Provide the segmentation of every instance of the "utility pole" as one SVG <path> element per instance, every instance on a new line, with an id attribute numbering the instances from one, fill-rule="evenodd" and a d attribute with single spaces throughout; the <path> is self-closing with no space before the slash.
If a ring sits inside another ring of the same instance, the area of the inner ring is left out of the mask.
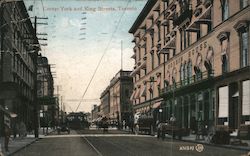
<path id="1" fill-rule="evenodd" d="M 38 138 L 39 136 L 39 110 L 38 108 L 39 104 L 38 106 L 37 89 L 38 89 L 37 86 L 37 77 L 38 61 L 37 63 L 38 59 L 38 53 L 40 49 L 40 46 L 38 40 L 40 39 L 37 36 L 37 26 L 38 24 L 42 24 L 46 25 L 49 23 L 38 23 L 37 20 L 40 19 L 49 19 L 45 17 L 39 17 L 35 16 L 34 21 L 34 29 L 35 37 L 35 41 L 34 46 L 35 44 L 34 61 L 34 67 L 35 65 L 34 70 L 34 125 L 35 137 Z M 44 40 L 44 39 L 45 38 L 41 39 Z M 37 41 L 38 43 L 35 42 Z M 43 33 L 42 35 L 44 35 Z"/>
<path id="2" fill-rule="evenodd" d="M 4 34 L 4 30 L 3 32 L 1 27 L 3 24 L 3 7 L 1 2 L 0 4 L 0 36 L 1 34 L 0 39 L 1 39 L 0 42 L 0 64 L 1 62 L 0 67 L 1 67 L 0 70 L 0 85 L 3 81 L 3 48 Z M 0 111 L 0 137 L 4 137 L 4 112 L 1 108 Z M 4 108 L 4 100 L 0 99 L 0 107 Z"/>
<path id="3" fill-rule="evenodd" d="M 121 39 L 121 72 L 123 69 L 123 41 Z"/>
<path id="4" fill-rule="evenodd" d="M 38 63 L 37 63 L 39 47 L 36 47 L 35 45 L 34 59 L 34 67 L 35 65 L 34 70 L 34 126 L 35 138 L 38 138 L 39 136 L 39 125 L 38 108 L 37 91 L 37 69 Z M 34 41 L 37 41 L 37 35 L 36 37 L 37 31 L 37 16 L 35 16 L 34 27 L 35 38 L 36 40 Z M 38 43 L 33 43 L 36 45 Z"/>

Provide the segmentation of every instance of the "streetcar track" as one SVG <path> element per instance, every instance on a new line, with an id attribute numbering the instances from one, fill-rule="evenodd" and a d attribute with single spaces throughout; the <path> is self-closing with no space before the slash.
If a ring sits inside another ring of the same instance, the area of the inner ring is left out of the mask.
<path id="1" fill-rule="evenodd" d="M 90 145 L 93 150 L 94 148 L 94 150 L 99 156 L 103 156 L 101 152 L 96 148 L 95 147 L 85 136 L 81 137 L 89 144 L 87 145 Z"/>

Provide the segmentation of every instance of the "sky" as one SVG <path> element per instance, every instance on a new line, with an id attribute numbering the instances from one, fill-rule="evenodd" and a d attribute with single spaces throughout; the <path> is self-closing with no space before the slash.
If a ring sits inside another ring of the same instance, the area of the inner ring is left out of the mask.
<path id="1" fill-rule="evenodd" d="M 31 17 L 48 17 L 48 19 L 39 19 L 38 22 L 43 23 L 48 23 L 48 25 L 38 25 L 38 33 L 47 33 L 47 41 L 40 41 L 41 44 L 45 43 L 48 45 L 42 47 L 41 54 L 47 57 L 52 68 L 55 84 L 55 94 L 59 93 L 67 112 L 75 111 L 80 102 L 79 111 L 90 112 L 94 104 L 100 104 L 100 95 L 109 84 L 110 81 L 121 68 L 121 48 L 123 52 L 123 70 L 133 70 L 134 61 L 131 57 L 133 53 L 133 43 L 131 43 L 133 36 L 127 32 L 131 27 L 144 6 L 147 0 L 24 0 L 27 8 L 33 5 L 33 9 L 28 12 Z M 83 95 L 102 56 L 103 58 L 97 71 L 84 97 Z"/>

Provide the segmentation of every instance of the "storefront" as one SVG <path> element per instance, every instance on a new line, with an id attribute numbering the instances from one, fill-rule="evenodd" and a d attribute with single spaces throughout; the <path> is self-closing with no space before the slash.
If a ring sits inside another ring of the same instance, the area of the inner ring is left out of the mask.
<path id="1" fill-rule="evenodd" d="M 182 85 L 177 83 L 177 84 L 169 86 L 162 90 L 161 95 L 163 97 L 164 101 L 161 106 L 162 110 L 163 110 L 162 115 L 165 121 L 170 121 L 171 116 L 175 116 L 177 120 L 178 127 L 186 130 L 186 132 L 198 132 L 196 131 L 205 126 L 208 130 L 214 128 L 215 95 L 213 87 L 214 82 L 214 78 L 209 76 L 206 77 L 204 72 L 200 75 L 204 78 L 201 80 L 193 81 L 193 83 Z"/>

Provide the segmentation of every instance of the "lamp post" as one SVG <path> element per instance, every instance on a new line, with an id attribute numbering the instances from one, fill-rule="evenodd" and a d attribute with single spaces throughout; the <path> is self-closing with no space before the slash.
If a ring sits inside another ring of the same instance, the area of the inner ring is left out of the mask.
<path id="1" fill-rule="evenodd" d="M 162 121 L 162 115 L 161 115 L 163 110 L 160 108 L 159 111 L 159 121 Z"/>

